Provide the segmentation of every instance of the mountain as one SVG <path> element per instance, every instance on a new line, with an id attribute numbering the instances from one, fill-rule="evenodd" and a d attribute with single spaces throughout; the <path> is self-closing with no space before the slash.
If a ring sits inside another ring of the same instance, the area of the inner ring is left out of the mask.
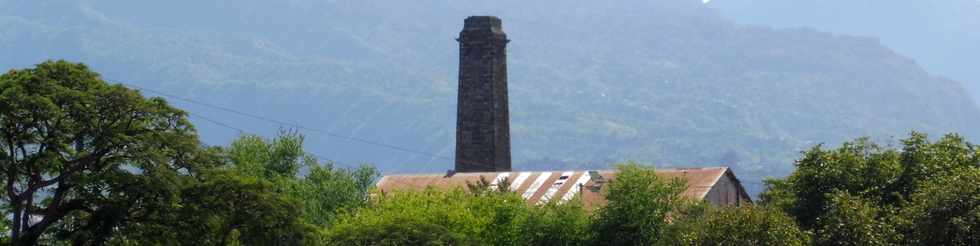
<path id="1" fill-rule="evenodd" d="M 171 102 L 190 111 L 206 143 L 225 144 L 240 133 L 230 127 L 265 135 L 296 126 L 276 124 L 204 106 L 200 103 L 224 106 L 279 121 L 295 123 L 318 130 L 302 129 L 312 152 L 346 165 L 369 161 L 387 172 L 442 172 L 452 167 L 458 46 L 454 40 L 466 15 L 500 15 L 511 41 L 508 47 L 513 156 L 517 169 L 607 168 L 613 161 L 634 160 L 665 166 L 731 166 L 753 193 L 761 189 L 760 177 L 787 175 L 800 151 L 820 143 L 836 144 L 862 135 L 892 141 L 914 130 L 937 134 L 955 131 L 974 139 L 980 134 L 973 125 L 980 117 L 980 111 L 960 83 L 927 73 L 914 61 L 882 46 L 877 39 L 826 33 L 810 29 L 780 29 L 735 24 L 698 0 L 614 1 L 423 1 L 400 2 L 370 0 L 348 1 L 177 0 L 162 2 L 140 2 L 117 0 L 44 1 L 0 0 L 0 69 L 23 68 L 47 59 L 65 59 L 87 63 L 108 79 L 143 88 L 148 96 L 160 92 L 196 101 L 192 104 L 170 97 Z M 419 152 L 411 153 L 342 138 L 352 136 Z"/>
<path id="2" fill-rule="evenodd" d="M 980 8 L 980 1 L 972 0 L 897 1 L 877 0 L 863 0 L 859 1 L 839 0 L 799 0 L 791 1 L 769 0 L 716 0 L 710 2 L 710 6 L 739 23 L 773 26 L 781 28 L 810 27 L 829 32 L 876 37 L 886 46 L 914 59 L 928 71 L 963 82 L 971 92 L 975 100 L 980 99 L 980 71 L 975 65 L 980 54 Z"/>

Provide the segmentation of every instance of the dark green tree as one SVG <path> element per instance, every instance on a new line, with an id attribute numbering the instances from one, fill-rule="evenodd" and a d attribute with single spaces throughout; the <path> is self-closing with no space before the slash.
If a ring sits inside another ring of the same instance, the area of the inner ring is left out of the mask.
<path id="1" fill-rule="evenodd" d="M 368 206 L 343 213 L 337 223 L 328 229 L 327 242 L 332 245 L 585 245 L 590 235 L 588 231 L 589 217 L 577 199 L 562 204 L 554 203 L 539 205 L 527 204 L 520 195 L 512 192 L 496 191 L 491 192 L 485 189 L 475 189 L 483 192 L 474 193 L 459 189 L 444 191 L 430 189 L 418 192 L 405 191 L 391 194 L 378 194 Z"/>
<path id="2" fill-rule="evenodd" d="M 338 211 L 345 209 L 354 209 L 367 204 L 368 193 L 379 174 L 377 170 L 367 165 L 350 168 L 338 168 L 331 162 L 321 162 L 316 157 L 305 152 L 303 148 L 304 136 L 292 131 L 283 131 L 276 137 L 268 140 L 258 136 L 249 135 L 243 136 L 233 142 L 224 152 L 229 162 L 228 169 L 240 175 L 262 179 L 272 183 L 281 194 L 302 203 L 302 216 L 307 222 L 321 226 L 329 226 L 334 220 Z"/>
<path id="3" fill-rule="evenodd" d="M 679 206 L 687 202 L 680 194 L 686 189 L 686 184 L 680 180 L 664 180 L 657 176 L 653 168 L 641 166 L 634 163 L 629 163 L 619 166 L 615 179 L 609 182 L 606 196 L 608 203 L 597 211 L 594 223 L 591 227 L 595 236 L 593 244 L 602 245 L 650 245 L 656 242 L 664 235 L 664 231 L 668 223 L 668 216 Z"/>
<path id="4" fill-rule="evenodd" d="M 183 207 L 178 210 L 179 216 L 172 222 L 172 229 L 176 229 L 177 241 L 183 245 L 300 245 L 316 243 L 317 228 L 303 221 L 300 202 L 278 193 L 273 183 L 258 178 L 225 174 L 212 174 L 204 181 L 185 188 L 182 194 Z"/>
<path id="5" fill-rule="evenodd" d="M 906 243 L 916 245 L 980 245 L 980 168 L 975 168 L 932 180 L 925 184 L 915 193 L 911 195 L 910 201 L 899 215 L 899 230 L 904 233 Z"/>
<path id="6" fill-rule="evenodd" d="M 797 163 L 797 170 L 785 179 L 767 180 L 767 189 L 761 196 L 763 203 L 782 209 L 794 217 L 803 228 L 814 232 L 816 241 L 821 244 L 884 244 L 931 242 L 970 244 L 971 235 L 975 230 L 971 225 L 977 199 L 973 194 L 980 182 L 955 182 L 970 180 L 968 174 L 980 169 L 980 157 L 975 146 L 957 135 L 947 135 L 931 143 L 926 135 L 913 132 L 909 138 L 902 140 L 902 149 L 883 148 L 864 139 L 843 144 L 840 148 L 827 150 L 819 146 L 807 151 Z M 935 235 L 947 235 L 940 239 Z M 957 237 L 952 241 L 941 241 Z"/>
<path id="7" fill-rule="evenodd" d="M 804 153 L 802 158 L 797 163 L 797 170 L 785 180 L 770 180 L 766 191 L 761 195 L 764 202 L 787 206 L 782 208 L 795 217 L 804 228 L 815 228 L 819 217 L 825 213 L 829 203 L 828 195 L 837 191 L 844 191 L 862 195 L 875 203 L 893 195 L 888 190 L 902 173 L 901 152 L 881 147 L 864 138 L 852 142 L 845 143 L 838 149 L 825 150 L 821 146 L 817 146 Z"/>
<path id="8" fill-rule="evenodd" d="M 196 134 L 183 111 L 173 108 L 160 98 L 146 99 L 136 91 L 117 85 L 109 85 L 84 65 L 62 61 L 48 61 L 29 69 L 13 70 L 0 76 L 0 167 L 5 195 L 2 200 L 9 206 L 7 217 L 11 218 L 10 234 L 12 243 L 18 245 L 32 245 L 51 228 L 62 223 L 68 234 L 77 233 L 94 242 L 105 241 L 117 227 L 177 203 L 183 174 L 194 173 L 198 168 L 193 161 L 199 146 Z"/>
<path id="9" fill-rule="evenodd" d="M 896 231 L 894 226 L 889 220 L 891 206 L 883 206 L 842 191 L 828 194 L 828 202 L 825 213 L 817 218 L 816 238 L 815 242 L 819 245 L 857 246 L 862 245 L 895 245 L 899 240 L 900 236 Z"/>
<path id="10" fill-rule="evenodd" d="M 475 200 L 481 197 L 474 196 L 459 189 L 447 192 L 430 189 L 422 192 L 402 192 L 384 195 L 380 194 L 366 207 L 344 213 L 335 224 L 328 229 L 327 236 L 330 245 L 476 245 L 486 226 L 494 220 L 487 214 L 476 214 L 473 208 L 478 204 Z M 514 206 L 524 202 L 518 199 L 497 199 L 497 206 Z M 479 209 L 484 212 L 488 210 Z"/>
<path id="11" fill-rule="evenodd" d="M 279 138 L 272 148 L 261 151 L 241 147 L 229 154 L 220 148 L 201 146 L 185 112 L 171 107 L 161 98 L 145 98 L 138 92 L 119 85 L 109 85 L 84 65 L 60 61 L 49 61 L 30 69 L 14 70 L 0 76 L 0 176 L 5 194 L 1 199 L 5 218 L 10 218 L 10 236 L 2 239 L 16 245 L 55 244 L 95 245 L 118 244 L 198 245 L 203 244 L 304 244 L 317 242 L 318 230 L 309 223 L 308 203 L 324 202 L 321 198 L 340 199 L 323 209 L 332 213 L 339 204 L 359 204 L 364 202 L 366 191 L 376 174 L 372 169 L 337 171 L 328 166 L 308 166 L 309 175 L 301 182 L 292 182 L 303 163 L 317 161 L 303 155 L 301 138 Z M 298 197 L 319 198 L 302 200 Z"/>
<path id="12" fill-rule="evenodd" d="M 577 197 L 567 202 L 562 204 L 552 202 L 532 208 L 524 226 L 526 230 L 524 234 L 526 245 L 551 245 L 558 246 L 587 245 L 592 236 L 589 226 L 591 222 L 590 215 L 583 207 L 581 199 Z"/>
<path id="13" fill-rule="evenodd" d="M 980 155 L 977 151 L 977 147 L 960 136 L 953 134 L 947 135 L 934 142 L 930 142 L 925 134 L 912 133 L 910 137 L 902 141 L 904 145 L 901 156 L 901 175 L 885 190 L 893 195 L 889 201 L 893 203 L 904 200 L 924 186 L 923 184 L 932 182 L 938 178 L 954 175 L 980 168 Z"/>
<path id="14" fill-rule="evenodd" d="M 669 234 L 657 244 L 664 245 L 772 245 L 809 245 L 809 234 L 797 226 L 794 219 L 780 210 L 761 206 L 747 205 L 736 207 L 715 207 L 705 204 L 700 204 L 686 208 L 683 212 L 675 214 L 677 218 L 669 227 Z"/>

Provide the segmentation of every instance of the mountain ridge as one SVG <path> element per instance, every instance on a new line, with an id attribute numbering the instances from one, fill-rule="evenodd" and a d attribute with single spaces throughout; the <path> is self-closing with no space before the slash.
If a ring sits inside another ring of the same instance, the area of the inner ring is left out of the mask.
<path id="1" fill-rule="evenodd" d="M 856 1 L 825 1 L 803 0 L 793 2 L 761 0 L 722 0 L 709 3 L 710 7 L 739 23 L 757 25 L 765 25 L 783 28 L 792 27 L 808 27 L 830 32 L 879 37 L 883 45 L 919 61 L 927 70 L 964 83 L 966 88 L 970 90 L 975 102 L 980 96 L 980 72 L 970 66 L 980 54 L 980 49 L 974 44 L 980 41 L 980 34 L 974 30 L 980 29 L 980 1 L 970 0 L 910 1 L 884 1 L 878 0 Z"/>

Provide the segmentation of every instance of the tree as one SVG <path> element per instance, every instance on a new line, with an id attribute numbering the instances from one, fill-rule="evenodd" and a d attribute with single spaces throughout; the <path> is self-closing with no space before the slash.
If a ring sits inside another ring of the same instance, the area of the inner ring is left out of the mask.
<path id="1" fill-rule="evenodd" d="M 662 245 L 797 245 L 809 245 L 809 235 L 798 227 L 792 218 L 780 210 L 761 206 L 747 205 L 736 207 L 713 207 L 706 204 L 700 204 L 685 209 L 686 211 L 678 214 L 678 219 L 669 226 L 671 232 L 661 241 Z"/>
<path id="2" fill-rule="evenodd" d="M 899 215 L 899 228 L 906 236 L 905 240 L 907 244 L 924 245 L 980 245 L 980 168 L 973 168 L 962 172 L 939 178 L 926 183 L 915 193 L 911 197 L 910 201 Z"/>
<path id="3" fill-rule="evenodd" d="M 228 169 L 243 176 L 259 178 L 273 183 L 279 193 L 302 203 L 302 217 L 309 223 L 321 226 L 328 226 L 333 223 L 338 212 L 344 209 L 353 209 L 363 206 L 367 201 L 368 193 L 379 174 L 377 170 L 367 165 L 353 168 L 336 168 L 332 162 L 321 162 L 314 156 L 306 153 L 303 148 L 304 137 L 296 132 L 283 131 L 276 137 L 268 140 L 258 136 L 248 135 L 240 137 L 224 150 L 224 155 L 228 162 Z"/>
<path id="4" fill-rule="evenodd" d="M 668 216 L 677 207 L 685 202 L 681 196 L 686 187 L 685 182 L 678 180 L 666 181 L 656 176 L 653 168 L 644 167 L 634 163 L 627 163 L 618 167 L 619 171 L 614 180 L 608 183 L 608 190 L 606 196 L 608 203 L 597 211 L 596 217 L 591 229 L 596 234 L 594 244 L 613 245 L 650 245 L 657 241 L 662 235 L 668 223 Z"/>
<path id="5" fill-rule="evenodd" d="M 952 175 L 956 175 L 980 168 L 980 156 L 975 145 L 966 141 L 963 137 L 953 134 L 947 135 L 934 142 L 930 142 L 925 134 L 912 133 L 910 137 L 902 141 L 904 146 L 901 157 L 902 173 L 887 190 L 895 195 L 891 202 L 897 202 L 906 199 L 923 187 L 923 184 L 932 182 L 938 179 Z"/>
<path id="6" fill-rule="evenodd" d="M 816 244 L 821 245 L 838 245 L 842 246 L 853 245 L 893 245 L 897 243 L 900 237 L 897 233 L 893 225 L 889 220 L 889 214 L 892 207 L 879 205 L 857 196 L 842 191 L 828 194 L 828 202 L 825 213 L 816 219 L 817 233 Z"/>
<path id="7" fill-rule="evenodd" d="M 306 166 L 317 165 L 315 159 L 305 153 L 303 149 L 303 137 L 297 133 L 289 131 L 281 131 L 277 138 L 267 140 L 257 135 L 244 135 L 232 142 L 225 152 L 233 169 L 244 175 L 268 179 L 285 178 L 290 179 L 297 175 L 301 167 Z"/>
<path id="8" fill-rule="evenodd" d="M 899 243 L 936 242 L 940 244 L 971 244 L 975 238 L 976 211 L 978 182 L 971 182 L 970 174 L 980 169 L 980 157 L 975 146 L 957 135 L 949 134 L 931 143 L 924 134 L 914 132 L 905 140 L 901 149 L 883 148 L 872 143 L 865 138 L 846 143 L 836 149 L 827 150 L 817 146 L 806 152 L 796 164 L 798 169 L 785 179 L 767 180 L 767 190 L 761 195 L 763 203 L 779 208 L 792 215 L 803 228 L 814 232 L 816 241 L 821 244 L 842 244 L 853 243 L 882 245 Z"/>
<path id="9" fill-rule="evenodd" d="M 481 230 L 491 233 L 483 236 L 482 242 L 492 242 L 498 245 L 504 244 L 509 245 L 586 245 L 592 236 L 588 227 L 591 221 L 587 212 L 584 208 L 580 196 L 563 203 L 553 200 L 543 204 L 507 207 L 508 206 L 494 206 L 495 199 L 503 199 L 507 201 L 519 196 L 512 190 L 510 181 L 505 178 L 493 185 L 491 181 L 482 176 L 476 183 L 467 182 L 467 190 L 476 197 L 495 198 L 486 200 L 492 209 L 482 210 L 504 220 L 488 225 L 492 228 Z"/>
<path id="10" fill-rule="evenodd" d="M 421 192 L 401 192 L 394 194 L 379 195 L 366 207 L 344 213 L 333 226 L 328 229 L 327 240 L 330 245 L 475 245 L 484 228 L 491 220 L 487 214 L 477 214 L 471 208 L 475 206 L 476 197 L 459 189 L 447 192 L 429 189 Z M 511 205 L 524 202 L 519 200 L 507 199 L 498 200 L 498 205 L 506 204 Z"/>
<path id="11" fill-rule="evenodd" d="M 198 171 L 193 161 L 199 146 L 196 134 L 183 111 L 173 108 L 160 98 L 145 99 L 138 92 L 119 85 L 109 85 L 84 65 L 62 61 L 47 61 L 31 69 L 13 70 L 0 77 L 0 170 L 3 174 L 4 194 L 3 201 L 8 204 L 11 221 L 11 242 L 17 245 L 33 245 L 51 227 L 61 223 L 72 232 L 85 232 L 92 241 L 104 241 L 119 225 L 173 204 L 178 198 L 181 176 Z"/>
<path id="12" fill-rule="evenodd" d="M 836 191 L 846 191 L 859 194 L 873 201 L 880 201 L 891 195 L 887 189 L 902 173 L 901 154 L 897 151 L 883 148 L 864 138 L 851 142 L 844 143 L 839 149 L 825 150 L 819 145 L 804 153 L 802 158 L 796 162 L 797 170 L 785 180 L 769 180 L 767 190 L 761 195 L 766 203 L 785 205 L 786 212 L 796 217 L 800 225 L 807 229 L 815 228 L 819 217 L 825 213 L 829 203 L 828 195 Z"/>
<path id="13" fill-rule="evenodd" d="M 316 229 L 312 225 L 305 223 L 301 217 L 301 203 L 290 197 L 279 194 L 272 183 L 258 178 L 218 173 L 209 176 L 206 181 L 185 188 L 182 194 L 182 207 L 178 212 L 180 216 L 175 220 L 170 221 L 174 230 L 179 228 L 176 239 L 183 245 L 230 245 L 234 244 L 255 245 L 301 245 L 316 242 Z"/>
<path id="14" fill-rule="evenodd" d="M 589 226 L 591 222 L 590 215 L 583 207 L 581 198 L 577 197 L 565 203 L 550 202 L 533 208 L 523 226 L 526 230 L 524 234 L 526 245 L 562 245 L 566 246 L 579 245 L 587 245 L 593 235 L 589 230 Z"/>
<path id="15" fill-rule="evenodd" d="M 309 222 L 321 226 L 329 226 L 335 221 L 338 213 L 344 210 L 355 209 L 366 205 L 369 193 L 374 181 L 380 175 L 375 168 L 368 166 L 362 166 L 350 169 L 336 168 L 331 164 L 310 167 L 308 173 L 299 180 L 300 188 L 290 195 L 296 199 L 302 199 L 303 205 L 303 216 Z"/>
<path id="16" fill-rule="evenodd" d="M 458 188 L 450 191 L 440 191 L 433 189 L 417 192 L 401 192 L 390 194 L 377 194 L 368 206 L 342 213 L 337 222 L 327 230 L 327 243 L 333 245 L 585 245 L 590 235 L 588 231 L 589 217 L 578 199 L 565 203 L 551 203 L 543 205 L 532 205 L 523 200 L 519 194 L 500 190 L 490 191 L 484 188 L 477 188 L 470 192 Z M 484 186 L 489 184 L 481 182 L 473 186 Z"/>

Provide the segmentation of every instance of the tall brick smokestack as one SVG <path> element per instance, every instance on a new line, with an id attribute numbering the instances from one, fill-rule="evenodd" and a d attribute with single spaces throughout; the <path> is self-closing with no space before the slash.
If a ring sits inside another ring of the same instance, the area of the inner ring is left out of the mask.
<path id="1" fill-rule="evenodd" d="M 511 165 L 506 56 L 506 45 L 509 41 L 502 29 L 501 19 L 491 16 L 472 16 L 465 19 L 463 28 L 458 39 L 460 46 L 458 104 L 457 115 L 455 171 L 460 172 L 511 171 Z"/>

